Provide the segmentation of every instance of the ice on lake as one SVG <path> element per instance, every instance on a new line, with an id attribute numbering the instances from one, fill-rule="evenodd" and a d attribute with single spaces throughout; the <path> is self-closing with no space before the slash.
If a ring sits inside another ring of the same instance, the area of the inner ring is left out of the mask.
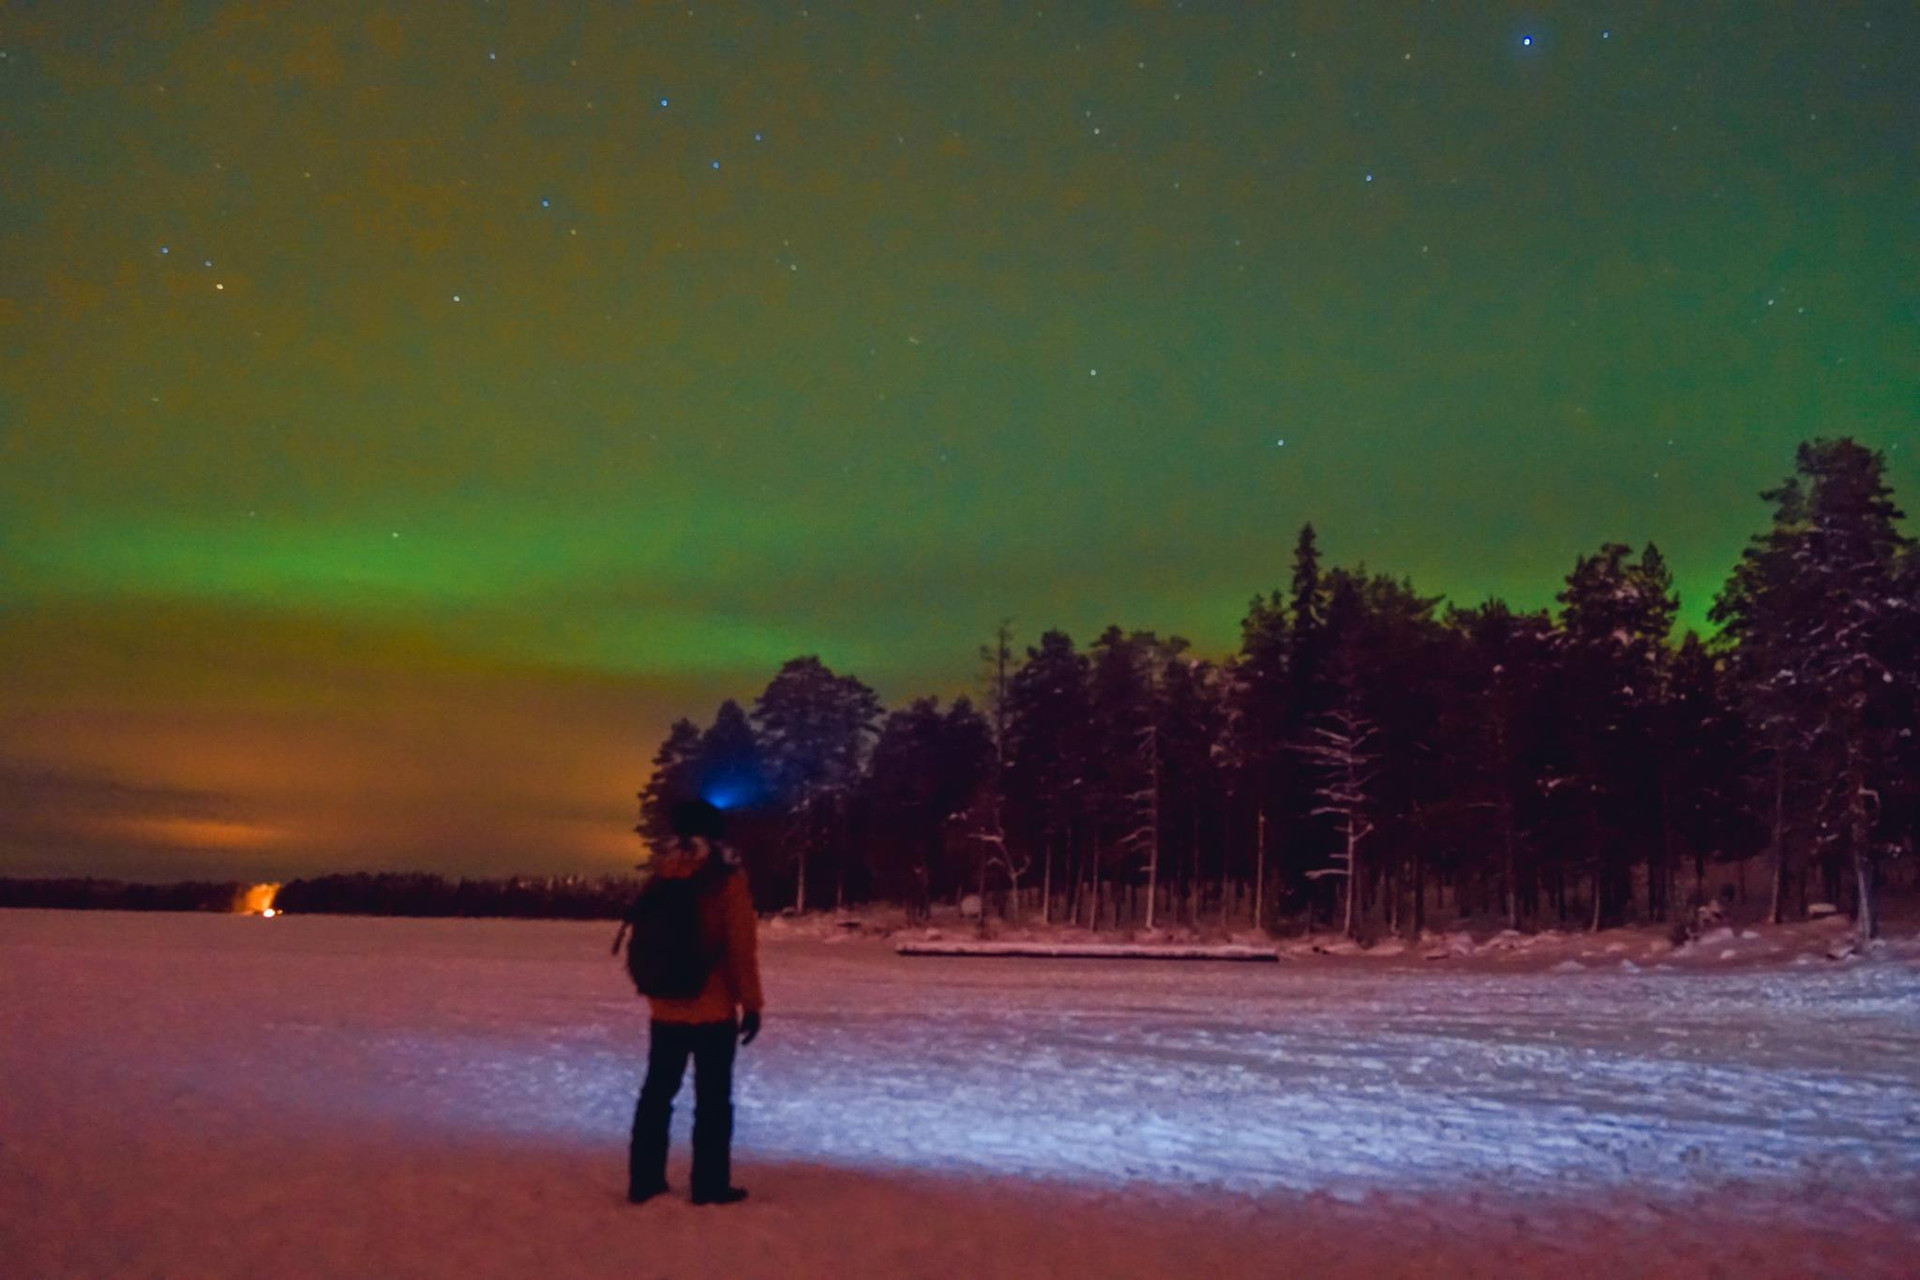
<path id="1" fill-rule="evenodd" d="M 1822 1252 L 1856 1241 L 1852 1272 L 1872 1271 L 1894 1243 L 1920 1244 L 1920 981 L 1910 960 L 1682 973 L 1622 967 L 1531 973 L 1374 967 L 1336 960 L 1270 965 L 902 959 L 877 942 L 767 944 L 768 1029 L 739 1059 L 736 1166 L 759 1197 L 741 1210 L 767 1239 L 766 1272 L 798 1266 L 805 1243 L 857 1206 L 936 1225 L 961 1197 L 1002 1196 L 1014 1216 L 1054 1198 L 1170 1235 L 1184 1216 L 1244 1206 L 1232 1230 L 1258 1235 L 1309 1204 L 1327 1221 L 1412 1220 L 1458 1218 L 1463 1257 L 1489 1204 L 1582 1223 L 1598 1249 L 1624 1213 L 1671 1249 L 1737 1250 L 1745 1222 Z M 479 1217 L 569 1224 L 619 1218 L 619 1161 L 644 1054 L 645 1019 L 597 924 L 0 912 L 0 1205 L 0 1242 L 44 1258 L 94 1259 L 62 1197 L 98 1195 L 90 1221 L 124 1221 L 130 1258 L 180 1247 L 156 1222 L 247 1213 L 269 1250 L 303 1239 L 314 1267 L 344 1245 L 313 1227 L 384 1187 L 381 1203 L 411 1205 L 412 1229 L 380 1239 L 399 1250 L 450 1228 L 422 1188 L 493 1206 Z M 1714 1207 L 1691 1245 L 1664 1217 Z M 905 1244 L 883 1230 L 864 1246 L 896 1260 Z M 446 1274 L 488 1274 L 497 1248 Z M 1018 1260 L 992 1253 L 970 1264 L 991 1270 Z M 1112 1264 L 1154 1257 L 1145 1243 Z M 1393 1269 L 1376 1251 L 1362 1270 Z"/>

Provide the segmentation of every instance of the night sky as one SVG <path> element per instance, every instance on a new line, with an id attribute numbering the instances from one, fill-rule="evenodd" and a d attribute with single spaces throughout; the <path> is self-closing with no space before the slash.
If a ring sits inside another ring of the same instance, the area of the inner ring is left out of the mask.
<path id="1" fill-rule="evenodd" d="M 669 719 L 754 695 L 784 658 L 812 652 L 894 699 L 971 684 L 977 646 L 1004 615 L 1027 641 L 1056 624 L 1085 641 L 1108 621 L 1188 635 L 1207 654 L 1230 649 L 1248 596 L 1284 582 L 1294 531 L 1310 518 L 1331 561 L 1391 571 L 1459 601 L 1546 605 L 1578 552 L 1610 539 L 1662 545 L 1696 625 L 1802 437 L 1847 433 L 1887 452 L 1900 496 L 1920 503 L 1920 12 L 1911 4 L 1743 4 L 422 5 L 13 3 L 0 14 L 0 871 L 278 877 L 319 868 L 609 871 L 633 861 L 633 795 Z"/>

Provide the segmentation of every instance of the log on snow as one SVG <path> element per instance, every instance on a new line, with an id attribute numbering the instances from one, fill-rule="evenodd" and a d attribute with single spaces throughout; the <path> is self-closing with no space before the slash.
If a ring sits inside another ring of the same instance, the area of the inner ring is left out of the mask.
<path id="1" fill-rule="evenodd" d="M 1014 942 L 959 942 L 923 941 L 897 943 L 896 953 L 904 956 L 1080 959 L 1185 960 L 1260 962 L 1278 962 L 1276 950 L 1234 945 L 1176 945 Z"/>

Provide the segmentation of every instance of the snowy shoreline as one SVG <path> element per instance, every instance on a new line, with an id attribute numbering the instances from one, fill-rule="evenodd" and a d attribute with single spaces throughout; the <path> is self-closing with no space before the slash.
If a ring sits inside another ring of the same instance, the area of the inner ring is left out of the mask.
<path id="1" fill-rule="evenodd" d="M 763 921 L 762 937 L 770 942 L 814 942 L 837 945 L 879 942 L 902 956 L 1060 959 L 1277 960 L 1291 964 L 1352 963 L 1365 968 L 1405 969 L 1436 968 L 1511 971 L 1695 972 L 1703 968 L 1789 967 L 1796 970 L 1879 959 L 1920 963 L 1920 932 L 1904 920 L 1889 925 L 1887 937 L 1863 951 L 1853 943 L 1851 922 L 1840 916 L 1783 924 L 1717 928 L 1676 947 L 1665 925 L 1623 926 L 1597 932 L 1548 930 L 1531 933 L 1500 929 L 1433 931 L 1411 940 L 1394 936 L 1364 945 L 1336 933 L 1270 937 L 1244 929 L 1093 930 L 1057 924 L 991 922 L 984 933 L 972 923 L 950 919 L 931 925 L 907 926 L 899 909 L 773 916 Z"/>

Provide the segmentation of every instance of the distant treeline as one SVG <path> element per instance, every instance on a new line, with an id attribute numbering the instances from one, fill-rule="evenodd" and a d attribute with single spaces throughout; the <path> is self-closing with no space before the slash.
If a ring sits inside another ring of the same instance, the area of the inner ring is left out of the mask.
<path id="1" fill-rule="evenodd" d="M 1084 648 L 1056 629 L 1019 651 L 1004 624 L 985 649 L 985 701 L 920 699 L 888 711 L 865 683 L 805 656 L 787 662 L 749 707 L 727 700 L 706 726 L 682 718 L 659 747 L 640 806 L 640 832 L 658 847 L 673 802 L 698 794 L 731 811 L 732 835 L 763 908 L 905 901 L 918 916 L 930 900 L 977 892 L 991 909 L 1101 927 L 1334 924 L 1357 936 L 1425 928 L 1431 911 L 1519 928 L 1683 918 L 1719 863 L 1762 862 L 1769 914 L 1786 920 L 1818 900 L 1841 905 L 1873 936 L 1878 883 L 1910 861 L 1920 827 L 1920 551 L 1901 529 L 1881 454 L 1840 438 L 1800 445 L 1791 475 L 1762 496 L 1772 509 L 1712 603 L 1713 636 L 1671 635 L 1680 602 L 1661 552 L 1609 542 L 1575 558 L 1554 611 L 1518 612 L 1499 600 L 1446 608 L 1402 578 L 1323 564 L 1311 524 L 1273 558 L 1287 585 L 1251 598 L 1237 651 L 1217 661 L 1196 657 L 1183 639 L 1111 626 Z"/>
<path id="2" fill-rule="evenodd" d="M 515 877 L 495 879 L 450 878 L 428 873 L 359 873 L 331 875 L 288 881 L 274 898 L 275 907 L 286 912 L 431 917 L 497 917 L 578 919 L 613 919 L 621 916 L 637 892 L 638 882 L 631 876 L 576 877 Z"/>
<path id="3" fill-rule="evenodd" d="M 638 886 L 633 877 L 516 877 L 493 879 L 450 878 L 430 873 L 350 873 L 289 881 L 269 901 L 276 911 L 387 916 L 609 919 L 620 917 Z M 0 907 L 31 908 L 231 912 L 244 910 L 254 886 L 243 882 L 198 882 L 147 884 L 90 878 L 82 879 L 0 879 Z"/>
<path id="4" fill-rule="evenodd" d="M 165 884 L 133 883 L 108 879 L 80 878 L 32 879 L 0 878 L 0 908 L 98 909 L 136 911 L 194 911 L 228 913 L 238 910 L 251 886 L 237 882 L 181 882 Z"/>

